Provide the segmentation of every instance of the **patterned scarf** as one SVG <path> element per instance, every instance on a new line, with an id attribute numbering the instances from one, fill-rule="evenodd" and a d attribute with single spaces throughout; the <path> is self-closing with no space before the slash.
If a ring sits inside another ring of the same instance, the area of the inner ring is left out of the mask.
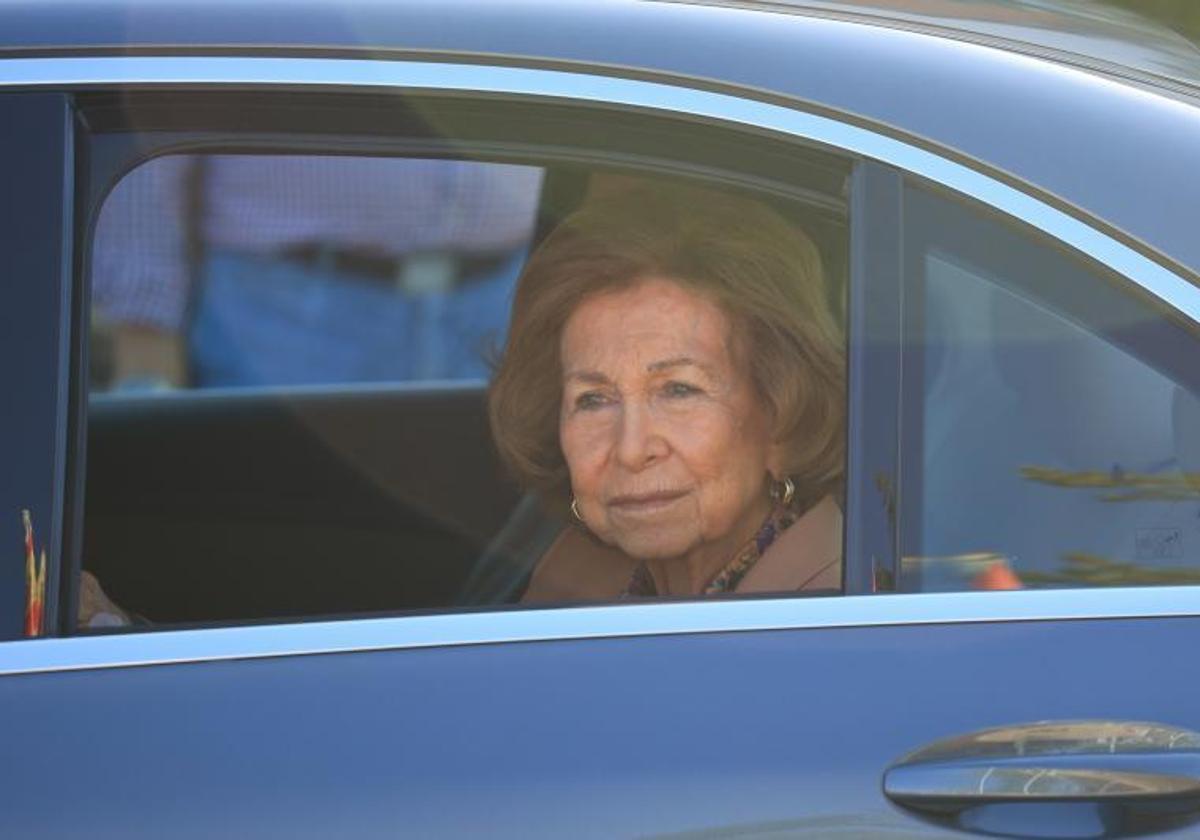
<path id="1" fill-rule="evenodd" d="M 777 505 L 766 518 L 754 537 L 745 543 L 701 591 L 703 595 L 734 592 L 742 580 L 781 533 L 793 524 L 800 517 L 792 506 Z M 653 578 L 645 562 L 638 563 L 619 599 L 627 599 L 658 596 Z"/>

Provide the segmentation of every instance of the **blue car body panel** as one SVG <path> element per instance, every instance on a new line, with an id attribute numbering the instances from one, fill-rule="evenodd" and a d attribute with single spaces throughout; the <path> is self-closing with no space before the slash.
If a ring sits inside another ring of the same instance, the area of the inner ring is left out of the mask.
<path id="1" fill-rule="evenodd" d="M 1023 622 L 805 630 L 527 643 L 291 657 L 5 677 L 0 683 L 0 709 L 24 710 L 22 727 L 5 727 L 6 755 L 25 758 L 6 772 L 3 822 L 11 836 L 75 837 L 82 829 L 102 836 L 153 837 L 495 836 L 500 837 L 930 837 L 951 836 L 892 807 L 880 790 L 888 764 L 936 739 L 993 726 L 1046 719 L 1150 719 L 1200 730 L 1196 680 L 1179 651 L 1200 633 L 1200 619 L 1176 619 Z"/>

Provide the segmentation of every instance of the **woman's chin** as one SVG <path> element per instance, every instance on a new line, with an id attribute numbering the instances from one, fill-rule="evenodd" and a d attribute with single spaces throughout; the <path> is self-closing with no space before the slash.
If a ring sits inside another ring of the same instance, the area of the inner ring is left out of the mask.
<path id="1" fill-rule="evenodd" d="M 637 560 L 659 560 L 680 557 L 696 544 L 692 533 L 679 533 L 669 527 L 646 526 L 638 529 L 626 529 L 613 534 L 609 541 L 631 558 Z"/>

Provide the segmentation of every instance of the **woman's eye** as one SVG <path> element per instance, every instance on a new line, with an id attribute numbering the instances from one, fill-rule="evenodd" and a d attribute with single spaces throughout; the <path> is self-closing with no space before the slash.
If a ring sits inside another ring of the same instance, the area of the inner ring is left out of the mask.
<path id="1" fill-rule="evenodd" d="M 605 404 L 605 400 L 602 394 L 595 392 L 586 392 L 579 395 L 575 398 L 574 404 L 575 410 L 592 410 L 600 407 Z"/>
<path id="2" fill-rule="evenodd" d="M 684 382 L 673 381 L 665 384 L 664 391 L 667 396 L 674 398 L 686 397 L 701 393 L 701 389 Z"/>

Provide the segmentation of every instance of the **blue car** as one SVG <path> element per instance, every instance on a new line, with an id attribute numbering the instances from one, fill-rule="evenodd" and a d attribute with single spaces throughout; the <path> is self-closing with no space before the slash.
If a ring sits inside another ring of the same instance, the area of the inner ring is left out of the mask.
<path id="1" fill-rule="evenodd" d="M 612 0 L 608 2 L 133 0 L 16 0 L 0 8 L 0 236 L 6 303 L 0 310 L 4 408 L 0 415 L 0 833 L 7 837 L 488 837 L 852 838 L 1200 836 L 1200 687 L 1192 658 L 1200 623 L 1200 49 L 1125 10 L 1072 0 Z M 680 187 L 753 199 L 808 236 L 821 259 L 826 304 L 846 342 L 840 584 L 813 590 L 704 597 L 529 599 L 540 556 L 572 525 L 503 471 L 488 422 L 488 385 L 522 266 L 564 219 L 600 195 Z"/>

